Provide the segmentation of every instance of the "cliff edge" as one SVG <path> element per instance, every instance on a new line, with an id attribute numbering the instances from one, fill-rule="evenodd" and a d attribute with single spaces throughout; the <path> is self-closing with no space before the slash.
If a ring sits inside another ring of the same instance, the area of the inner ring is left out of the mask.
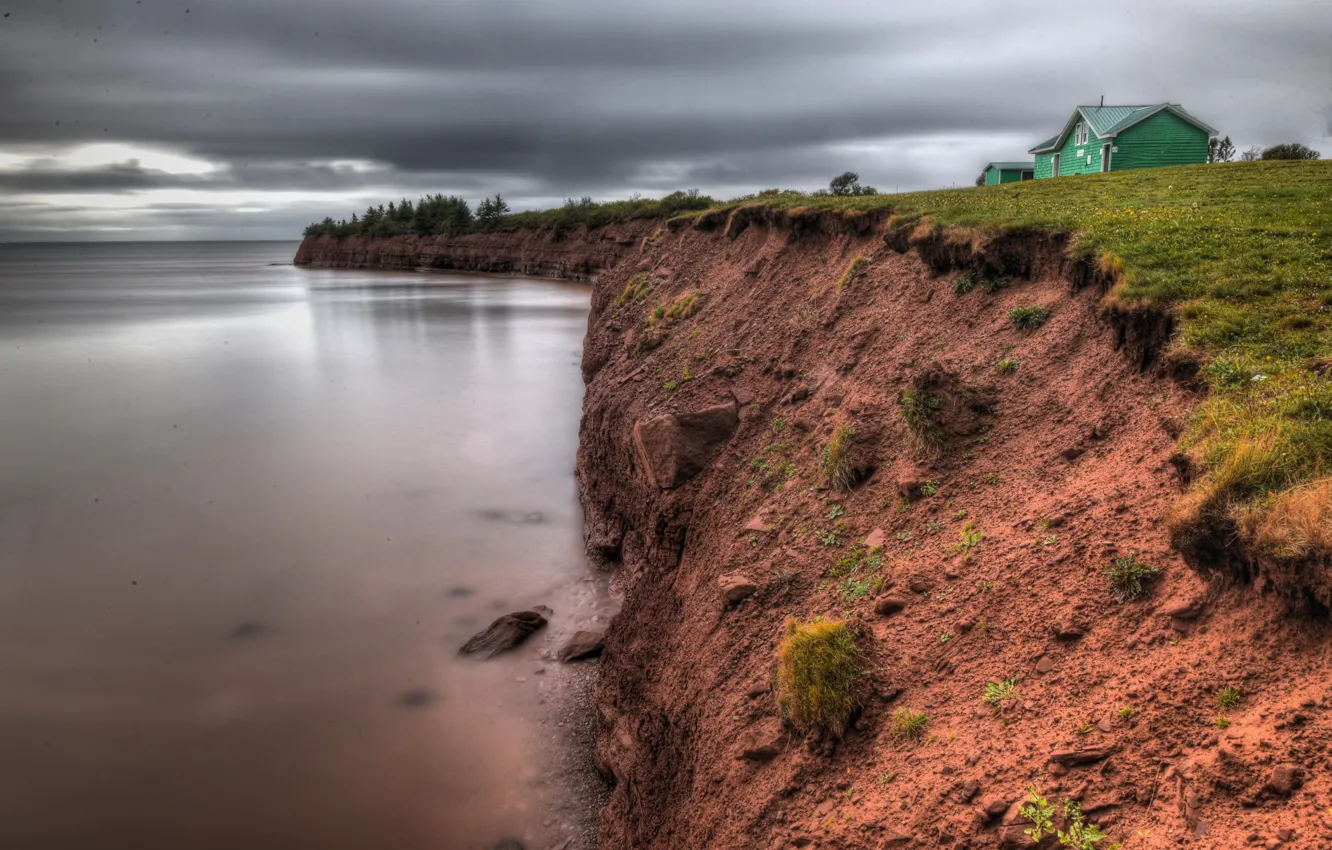
<path id="1" fill-rule="evenodd" d="M 1113 304 L 1114 270 L 1070 259 L 1065 237 L 1030 230 L 997 235 L 903 224 L 875 211 L 785 210 L 754 205 L 716 211 L 654 231 L 597 281 L 583 360 L 587 391 L 577 465 L 591 554 L 619 567 L 626 603 L 609 632 L 598 693 L 600 765 L 616 786 L 600 830 L 602 849 L 711 847 L 978 848 L 1034 846 L 1022 808 L 1033 788 L 1050 801 L 1058 827 L 1093 823 L 1127 848 L 1323 846 L 1331 841 L 1327 622 L 1292 612 L 1287 598 L 1178 554 L 1165 519 L 1190 477 L 1176 444 L 1203 392 L 1192 365 L 1163 356 L 1175 322 L 1169 312 Z M 796 722 L 773 689 L 786 626 L 844 621 L 856 638 L 861 686 L 843 736 Z"/>

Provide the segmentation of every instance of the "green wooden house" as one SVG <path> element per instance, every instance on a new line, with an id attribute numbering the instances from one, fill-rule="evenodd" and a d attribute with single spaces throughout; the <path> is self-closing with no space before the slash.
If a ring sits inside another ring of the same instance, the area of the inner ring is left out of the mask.
<path id="1" fill-rule="evenodd" d="M 1217 131 L 1190 114 L 1177 104 L 1164 103 L 1152 105 L 1124 106 L 1078 106 L 1059 134 L 1029 150 L 1035 157 L 1034 177 L 1038 179 L 1078 174 L 1152 167 L 1206 163 L 1208 159 L 1208 141 Z"/>
<path id="2" fill-rule="evenodd" d="M 984 185 L 995 185 L 1034 179 L 1034 162 L 989 162 L 984 171 Z"/>

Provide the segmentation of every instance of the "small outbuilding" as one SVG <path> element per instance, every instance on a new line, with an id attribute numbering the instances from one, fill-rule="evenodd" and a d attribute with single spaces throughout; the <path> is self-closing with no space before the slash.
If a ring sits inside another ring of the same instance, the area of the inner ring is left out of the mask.
<path id="1" fill-rule="evenodd" d="M 1029 162 L 989 162 L 984 171 L 985 185 L 995 185 L 1034 179 L 1035 161 Z"/>

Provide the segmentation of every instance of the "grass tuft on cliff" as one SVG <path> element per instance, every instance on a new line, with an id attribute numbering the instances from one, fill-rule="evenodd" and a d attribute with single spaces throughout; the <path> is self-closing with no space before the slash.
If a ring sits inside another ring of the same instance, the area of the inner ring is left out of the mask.
<path id="1" fill-rule="evenodd" d="M 860 707 L 865 673 L 861 663 L 861 653 L 851 628 L 845 621 L 817 619 L 804 624 L 794 618 L 787 621 L 785 636 L 778 647 L 777 700 L 784 717 L 800 730 L 820 729 L 841 737 L 854 711 Z"/>
<path id="2" fill-rule="evenodd" d="M 849 489 L 857 481 L 853 453 L 857 440 L 856 430 L 849 424 L 841 423 L 835 429 L 819 458 L 828 488 L 835 490 Z"/>
<path id="3" fill-rule="evenodd" d="M 1211 394 L 1194 412 L 1179 446 L 1203 473 L 1170 518 L 1175 540 L 1183 548 L 1240 532 L 1247 544 L 1266 556 L 1281 559 L 1332 559 L 1332 544 L 1317 523 L 1330 510 L 1332 462 L 1332 162 L 1261 161 L 1149 169 L 1048 179 L 996 186 L 863 197 L 814 196 L 791 193 L 739 200 L 773 205 L 891 211 L 890 226 L 928 219 L 932 227 L 971 228 L 981 232 L 1040 230 L 1073 234 L 1070 252 L 1115 281 L 1104 303 L 1114 310 L 1170 309 L 1177 320 L 1171 357 L 1199 362 Z"/>

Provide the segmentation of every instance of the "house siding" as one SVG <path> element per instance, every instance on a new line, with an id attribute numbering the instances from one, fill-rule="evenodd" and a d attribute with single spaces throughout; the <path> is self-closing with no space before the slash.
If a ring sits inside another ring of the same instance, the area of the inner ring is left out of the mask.
<path id="1" fill-rule="evenodd" d="M 1070 132 L 1060 149 L 1060 176 L 1101 172 L 1101 147 L 1103 143 L 1093 130 L 1089 130 L 1087 143 L 1082 145 L 1075 144 L 1076 136 L 1075 132 Z M 1091 155 L 1091 163 L 1088 162 L 1088 155 Z M 1078 150 L 1082 150 L 1082 156 L 1078 155 Z"/>
<path id="2" fill-rule="evenodd" d="M 1022 171 L 1014 169 L 1006 169 L 1002 170 L 991 167 L 985 171 L 985 185 L 993 185 L 1020 182 Z"/>
<path id="3" fill-rule="evenodd" d="M 1162 111 L 1123 131 L 1113 140 L 1118 150 L 1111 156 L 1111 168 L 1115 171 L 1142 168 L 1207 163 L 1209 133 L 1167 111 Z"/>
<path id="4" fill-rule="evenodd" d="M 1043 179 L 1052 177 L 1052 160 L 1053 158 L 1051 153 L 1036 154 L 1035 163 L 1035 172 L 1034 177 L 1037 179 Z"/>

